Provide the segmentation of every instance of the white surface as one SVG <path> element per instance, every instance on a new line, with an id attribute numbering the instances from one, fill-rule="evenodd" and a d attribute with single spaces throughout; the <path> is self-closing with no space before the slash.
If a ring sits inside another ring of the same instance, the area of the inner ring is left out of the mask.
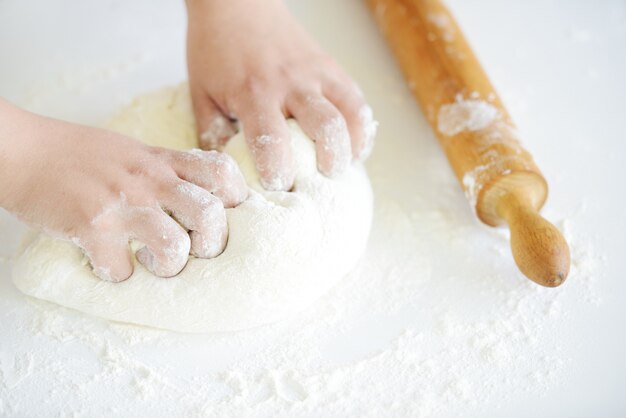
<path id="1" fill-rule="evenodd" d="M 365 365 L 345 383 L 356 390 L 371 385 L 377 389 L 371 414 L 393 413 L 391 400 L 427 402 L 421 397 L 396 392 L 399 376 L 382 373 L 373 380 L 360 380 L 377 362 L 376 352 L 395 353 L 408 328 L 428 336 L 422 345 L 435 349 L 437 341 L 447 347 L 446 333 L 431 333 L 448 315 L 459 319 L 509 314 L 507 301 L 520 301 L 510 316 L 536 338 L 497 368 L 483 365 L 478 370 L 498 379 L 491 392 L 509 391 L 511 396 L 494 401 L 433 408 L 435 416 L 474 416 L 617 417 L 626 415 L 626 331 L 625 277 L 626 222 L 624 112 L 626 108 L 626 9 L 623 1 L 594 2 L 452 1 L 450 5 L 516 121 L 525 141 L 552 187 L 545 214 L 555 222 L 567 217 L 574 247 L 582 248 L 599 262 L 590 285 L 574 274 L 561 289 L 536 289 L 522 281 L 504 248 L 501 236 L 475 223 L 431 133 L 404 85 L 398 71 L 360 1 L 325 1 L 289 3 L 315 36 L 361 84 L 381 123 L 377 146 L 368 165 L 378 205 L 375 221 L 394 219 L 392 228 L 375 227 L 368 259 L 360 273 L 319 306 L 328 315 L 256 332 L 255 339 L 245 334 L 201 340 L 180 337 L 185 349 L 132 340 L 136 360 L 161 366 L 168 375 L 191 375 L 198 370 L 217 373 L 266 348 L 278 352 L 259 366 L 270 370 L 275 393 L 277 381 L 295 380 L 305 371 L 282 375 L 271 359 L 291 360 L 297 352 L 279 348 L 289 336 L 332 318 L 328 333 L 295 348 L 318 353 L 321 360 L 333 365 Z M 0 0 L 0 94 L 32 110 L 84 123 L 101 124 L 114 109 L 137 93 L 184 79 L 184 9 L 180 2 L 65 1 L 31 2 Z M 9 278 L 10 265 L 0 261 L 0 368 L 5 387 L 0 384 L 0 416 L 58 412 L 90 414 L 131 411 L 133 398 L 128 398 L 128 381 L 150 382 L 151 374 L 96 344 L 99 333 L 89 318 L 44 316 L 13 288 Z M 191 411 L 184 408 L 187 397 L 154 399 L 143 391 L 135 412 L 211 411 L 210 401 Z M 143 378 L 111 375 L 112 382 L 94 379 L 100 395 L 96 397 L 73 375 L 94 376 L 101 367 L 108 372 L 112 364 L 144 373 Z M 0 256 L 10 256 L 16 247 L 22 227 L 3 213 L 0 218 Z M 552 384 L 542 385 L 517 374 L 532 374 L 533 366 L 551 373 L 540 361 L 563 361 Z M 435 364 L 434 380 L 449 373 L 463 374 L 465 364 L 450 356 Z M 348 410 L 309 411 L 309 416 L 363 414 L 366 397 L 354 401 Z M 403 381 L 416 391 L 428 384 L 418 372 Z M 558 316 L 542 315 L 544 301 L 558 300 Z M 299 411 L 297 401 L 284 402 L 283 415 Z M 390 287 L 405 298 L 392 294 L 395 307 L 384 305 Z M 466 367 L 468 378 L 483 393 L 479 379 Z M 179 386 L 198 388 L 193 379 L 180 379 Z M 514 318 L 525 305 L 532 308 L 522 320 Z M 88 337 L 75 338 L 75 329 L 85 329 Z M 181 392 L 170 384 L 168 391 L 177 397 Z M 56 389 L 51 386 L 55 378 L 64 382 Z M 385 271 L 393 281 L 378 280 Z M 510 369 L 510 382 L 500 379 Z M 445 393 L 434 400 L 446 404 Z M 395 241 L 404 244 L 390 253 Z M 530 370 L 519 365 L 530 359 Z M 265 380 L 250 380 L 260 387 Z"/>

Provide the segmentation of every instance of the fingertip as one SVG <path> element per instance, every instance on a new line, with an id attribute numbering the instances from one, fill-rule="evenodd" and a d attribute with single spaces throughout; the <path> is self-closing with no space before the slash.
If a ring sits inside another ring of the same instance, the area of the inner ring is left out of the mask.
<path id="1" fill-rule="evenodd" d="M 345 118 L 336 106 L 318 92 L 303 91 L 294 93 L 288 100 L 289 109 L 305 132 L 315 143 L 317 158 L 317 166 L 319 171 L 328 177 L 335 177 L 346 171 L 352 160 L 352 149 L 350 132 Z"/>
<path id="2" fill-rule="evenodd" d="M 226 247 L 228 236 L 228 229 L 210 237 L 205 236 L 201 233 L 197 231 L 191 231 L 190 235 L 192 244 L 191 249 L 191 253 L 194 257 L 206 259 L 214 258 L 222 254 Z"/>
<path id="3" fill-rule="evenodd" d="M 288 191 L 292 189 L 295 181 L 295 174 L 292 169 L 286 168 L 284 167 L 279 170 L 275 172 L 266 173 L 260 177 L 260 182 L 264 189 L 271 191 Z"/>
<path id="4" fill-rule="evenodd" d="M 217 173 L 225 187 L 217 188 L 214 192 L 215 196 L 221 200 L 225 208 L 232 208 L 237 206 L 248 198 L 248 185 L 235 159 L 227 154 L 219 154 L 220 159 L 219 164 L 221 168 Z"/>
<path id="5" fill-rule="evenodd" d="M 104 281 L 115 283 L 119 283 L 128 280 L 131 276 L 133 272 L 132 263 L 131 265 L 129 261 L 128 265 L 123 268 L 113 269 L 106 267 L 99 266 L 93 268 L 93 273 L 100 279 Z"/>
<path id="6" fill-rule="evenodd" d="M 318 159 L 318 169 L 325 175 L 332 178 L 337 176 L 346 171 L 351 162 L 351 152 L 350 137 L 344 117 L 338 116 L 325 122 L 321 125 L 316 144 Z"/>
<path id="7" fill-rule="evenodd" d="M 155 258 L 151 251 L 145 246 L 136 252 L 135 256 L 138 262 L 142 265 L 149 271 L 154 273 L 155 267 Z"/>
<path id="8" fill-rule="evenodd" d="M 219 108 L 207 94 L 201 90 L 196 90 L 192 92 L 192 102 L 197 128 L 199 145 L 201 149 L 210 150 L 220 150 L 226 143 L 236 132 L 235 126 L 230 119 L 223 114 Z"/>
<path id="9" fill-rule="evenodd" d="M 374 145 L 374 140 L 377 131 L 378 123 L 374 118 L 371 107 L 367 105 L 363 93 L 358 87 L 356 83 L 348 79 L 329 79 L 324 85 L 323 91 L 325 96 L 334 104 L 344 117 L 348 125 L 350 133 L 352 148 L 352 154 L 354 159 L 360 161 L 366 160 L 372 152 Z"/>
<path id="10" fill-rule="evenodd" d="M 176 187 L 176 192 L 170 196 L 165 204 L 175 219 L 188 231 L 191 244 L 190 251 L 191 255 L 200 258 L 214 258 L 223 252 L 228 238 L 228 224 L 223 202 L 217 197 L 206 190 L 191 183 L 183 182 Z"/>
<path id="11" fill-rule="evenodd" d="M 84 252 L 91 266 L 93 274 L 101 280 L 115 283 L 124 281 L 130 278 L 133 273 L 133 267 L 130 250 L 127 240 L 118 238 L 100 239 L 91 237 L 82 241 L 77 238 L 73 240 Z"/>
<path id="12" fill-rule="evenodd" d="M 258 172 L 261 185 L 268 191 L 288 191 L 292 189 L 295 179 L 295 165 L 292 154 L 290 133 L 283 118 L 280 133 L 256 135 L 249 142 Z"/>
<path id="13" fill-rule="evenodd" d="M 146 245 L 136 252 L 137 261 L 142 265 L 150 272 L 156 276 L 164 278 L 170 278 L 177 275 L 186 265 L 188 258 L 186 255 L 184 259 L 178 254 L 168 254 L 169 256 L 164 256 L 165 260 L 160 260 Z M 187 250 L 187 255 L 189 254 L 189 250 Z"/>
<path id="14" fill-rule="evenodd" d="M 189 234 L 173 219 L 161 211 L 154 210 L 150 212 L 142 211 L 130 220 L 133 233 L 133 238 L 146 245 L 138 250 L 135 255 L 137 261 L 153 274 L 160 277 L 171 277 L 177 275 L 185 266 L 189 258 L 191 244 Z"/>
<path id="15" fill-rule="evenodd" d="M 199 140 L 200 148 L 204 150 L 222 150 L 227 141 L 236 134 L 236 130 L 234 124 L 226 117 L 220 113 L 215 113 L 210 116 L 208 121 L 203 124 L 204 128 L 200 131 Z"/>

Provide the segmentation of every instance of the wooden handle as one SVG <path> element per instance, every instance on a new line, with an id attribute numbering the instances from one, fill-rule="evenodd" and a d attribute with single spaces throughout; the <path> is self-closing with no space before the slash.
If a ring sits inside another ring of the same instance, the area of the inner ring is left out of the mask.
<path id="1" fill-rule="evenodd" d="M 492 227 L 506 222 L 511 230 L 511 242 L 514 258 L 521 271 L 532 280 L 544 286 L 557 286 L 565 280 L 569 270 L 569 250 L 567 244 L 557 229 L 537 214 L 547 198 L 547 183 L 530 155 L 521 145 L 513 122 L 451 14 L 439 0 L 367 0 L 379 26 L 401 66 L 408 84 L 443 148 L 454 172 L 479 219 Z"/>
<path id="2" fill-rule="evenodd" d="M 570 257 L 568 245 L 556 227 L 539 215 L 537 211 L 514 194 L 508 194 L 505 198 L 501 199 L 498 206 L 498 212 L 508 223 L 511 234 L 510 242 L 513 255 L 516 263 L 522 272 L 526 276 L 539 284 L 549 287 L 556 287 L 563 283 L 569 273 Z"/>

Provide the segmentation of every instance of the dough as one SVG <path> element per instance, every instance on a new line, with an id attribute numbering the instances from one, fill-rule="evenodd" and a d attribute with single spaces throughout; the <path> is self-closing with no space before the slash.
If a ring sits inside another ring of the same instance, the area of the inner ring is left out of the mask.
<path id="1" fill-rule="evenodd" d="M 354 164 L 338 179 L 330 180 L 317 172 L 314 146 L 294 122 L 290 121 L 293 148 L 298 168 L 294 192 L 267 192 L 260 185 L 251 157 L 241 133 L 234 137 L 224 150 L 236 159 L 251 188 L 251 197 L 236 208 L 227 210 L 230 234 L 225 253 L 211 260 L 191 258 L 180 275 L 169 279 L 155 277 L 135 261 L 135 273 L 126 281 L 118 284 L 101 281 L 95 277 L 80 250 L 71 243 L 42 234 L 32 234 L 25 242 L 14 267 L 13 278 L 15 285 L 26 294 L 107 319 L 185 332 L 209 332 L 241 330 L 280 320 L 308 307 L 354 267 L 365 249 L 372 219 L 373 199 L 369 181 L 362 164 Z M 196 136 L 187 85 L 161 90 L 138 98 L 111 121 L 109 128 L 142 140 L 149 144 L 177 149 L 188 149 L 196 146 Z"/>

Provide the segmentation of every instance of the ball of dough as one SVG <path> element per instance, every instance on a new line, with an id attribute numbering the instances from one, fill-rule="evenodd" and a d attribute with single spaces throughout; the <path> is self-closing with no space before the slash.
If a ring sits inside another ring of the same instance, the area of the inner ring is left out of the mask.
<path id="1" fill-rule="evenodd" d="M 155 277 L 136 261 L 134 274 L 123 283 L 104 282 L 94 276 L 86 259 L 78 248 L 71 243 L 42 234 L 32 234 L 25 242 L 14 267 L 13 278 L 15 285 L 26 294 L 107 319 L 177 331 L 203 333 L 246 329 L 280 320 L 308 307 L 354 267 L 365 249 L 372 219 L 373 199 L 370 183 L 362 165 L 356 162 L 339 178 L 330 180 L 317 171 L 314 146 L 293 121 L 289 121 L 297 173 L 293 192 L 268 192 L 261 187 L 254 163 L 241 132 L 231 139 L 225 149 L 238 163 L 251 189 L 249 199 L 236 208 L 228 209 L 229 239 L 225 252 L 212 260 L 191 257 L 185 269 L 176 277 L 167 279 Z M 148 144 L 181 150 L 196 147 L 196 135 L 187 84 L 141 96 L 112 119 L 109 128 L 139 139 Z"/>

